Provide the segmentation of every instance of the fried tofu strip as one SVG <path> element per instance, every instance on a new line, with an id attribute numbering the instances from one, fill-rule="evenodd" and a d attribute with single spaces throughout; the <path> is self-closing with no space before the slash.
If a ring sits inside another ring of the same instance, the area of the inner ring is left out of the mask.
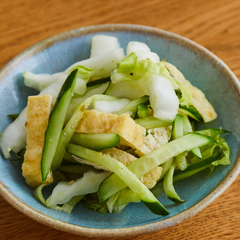
<path id="1" fill-rule="evenodd" d="M 108 113 L 103 113 L 96 110 L 85 110 L 81 119 L 78 125 L 75 130 L 75 132 L 80 133 L 108 133 L 116 121 L 118 117 L 118 115 L 116 115 Z"/>
<path id="2" fill-rule="evenodd" d="M 143 127 L 135 123 L 133 119 L 127 114 L 125 114 L 127 113 L 119 115 L 119 116 L 114 124 L 110 130 L 109 133 L 115 133 L 119 134 L 120 138 L 121 138 L 120 145 L 124 146 L 128 146 L 132 148 L 133 149 L 139 149 L 143 144 L 145 139 L 146 133 L 146 129 Z"/>
<path id="3" fill-rule="evenodd" d="M 146 132 L 145 128 L 142 127 L 134 122 L 134 120 L 127 114 L 116 115 L 108 113 L 104 113 L 94 110 L 86 110 L 75 131 L 79 133 L 118 133 L 121 139 L 120 144 L 122 146 L 128 146 L 134 149 L 139 149 L 142 145 L 145 139 Z"/>
<path id="4" fill-rule="evenodd" d="M 140 157 L 145 155 L 168 143 L 169 139 L 170 140 L 172 132 L 172 127 L 170 126 L 166 127 L 163 127 L 151 129 L 148 129 L 148 135 L 147 135 L 143 144 L 140 149 L 135 150 L 135 154 L 136 154 Z"/>
<path id="5" fill-rule="evenodd" d="M 199 89 L 195 87 L 187 80 L 185 78 L 181 72 L 173 65 L 169 63 L 165 62 L 163 62 L 165 66 L 170 72 L 171 74 L 174 78 L 176 82 L 178 82 L 189 89 L 192 95 L 192 104 L 198 111 L 202 116 L 204 120 L 204 122 L 208 122 L 213 120 L 217 118 L 217 114 L 212 106 L 208 101 L 206 98 L 204 93 Z"/>
<path id="6" fill-rule="evenodd" d="M 27 134 L 27 142 L 26 151 L 24 157 L 24 161 L 22 165 L 22 173 L 28 185 L 32 187 L 36 187 L 43 183 L 42 181 L 41 168 L 41 163 L 42 153 L 44 145 L 45 134 L 48 124 L 51 111 L 52 103 L 52 95 L 38 95 L 36 96 L 31 96 L 28 98 L 27 111 L 27 120 L 26 124 Z M 49 183 L 53 181 L 52 173 L 50 172 L 45 182 L 45 183 Z"/>

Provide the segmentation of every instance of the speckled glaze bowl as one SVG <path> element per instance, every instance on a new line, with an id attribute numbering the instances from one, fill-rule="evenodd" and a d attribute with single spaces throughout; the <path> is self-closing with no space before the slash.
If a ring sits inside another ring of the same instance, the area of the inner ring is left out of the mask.
<path id="1" fill-rule="evenodd" d="M 162 59 L 166 59 L 182 71 L 186 78 L 203 91 L 218 113 L 218 119 L 209 123 L 204 127 L 222 127 L 233 133 L 224 136 L 231 148 L 231 165 L 218 167 L 209 178 L 206 178 L 207 172 L 202 172 L 192 177 L 189 186 L 189 179 L 179 182 L 176 186 L 179 195 L 187 201 L 179 205 L 174 204 L 163 195 L 159 199 L 170 212 L 170 215 L 163 217 L 152 214 L 142 203 L 128 205 L 124 211 L 118 214 L 101 214 L 84 208 L 83 204 L 77 205 L 71 215 L 59 212 L 46 208 L 33 197 L 33 189 L 26 185 L 21 173 L 21 167 L 19 163 L 7 160 L 0 156 L 0 193 L 11 205 L 31 218 L 41 223 L 66 232 L 92 237 L 110 237 L 135 235 L 158 230 L 178 223 L 195 215 L 206 207 L 225 191 L 236 178 L 240 171 L 239 152 L 240 130 L 239 126 L 240 118 L 240 91 L 238 80 L 225 64 L 210 52 L 204 48 L 189 40 L 178 35 L 157 29 L 143 26 L 119 24 L 121 25 L 101 25 L 82 28 L 63 33 L 45 40 L 24 51 L 5 66 L 0 73 L 0 133 L 4 130 L 10 122 L 7 114 L 19 113 L 26 105 L 28 95 L 38 93 L 24 86 L 22 74 L 25 71 L 31 71 L 35 73 L 53 73 L 62 71 L 75 62 L 89 57 L 91 38 L 96 34 L 106 34 L 118 37 L 122 47 L 126 48 L 127 43 L 132 40 L 142 41 L 148 44 L 153 52 L 157 52 Z"/>

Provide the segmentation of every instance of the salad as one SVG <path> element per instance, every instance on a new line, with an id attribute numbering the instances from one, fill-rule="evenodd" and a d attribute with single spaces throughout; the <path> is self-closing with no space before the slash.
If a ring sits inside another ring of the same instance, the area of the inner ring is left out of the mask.
<path id="1" fill-rule="evenodd" d="M 157 198 L 164 192 L 168 198 L 177 204 L 188 200 L 178 195 L 175 185 L 178 181 L 191 176 L 205 169 L 210 169 L 210 175 L 218 165 L 230 165 L 230 152 L 228 144 L 221 135 L 227 133 L 227 130 L 213 128 L 200 130 L 196 130 L 195 126 L 198 122 L 204 123 L 217 119 L 217 114 L 201 90 L 193 86 L 175 66 L 162 59 L 143 42 L 133 41 L 129 42 L 126 49 L 126 55 L 120 46 L 117 38 L 105 35 L 97 35 L 92 38 L 90 58 L 76 63 L 64 71 L 53 74 L 36 74 L 27 71 L 23 73 L 25 85 L 40 91 L 37 96 L 29 96 L 27 106 L 20 114 L 12 115 L 15 120 L 5 129 L 0 138 L 0 145 L 2 152 L 6 159 L 12 159 L 15 154 L 22 163 L 22 174 L 27 184 L 35 189 L 35 197 L 47 207 L 52 209 L 70 214 L 77 203 L 83 202 L 87 208 L 104 213 L 119 213 L 131 202 L 143 202 L 155 215 L 166 215 L 170 213 Z M 51 188 L 51 194 L 45 198 L 44 189 Z"/>

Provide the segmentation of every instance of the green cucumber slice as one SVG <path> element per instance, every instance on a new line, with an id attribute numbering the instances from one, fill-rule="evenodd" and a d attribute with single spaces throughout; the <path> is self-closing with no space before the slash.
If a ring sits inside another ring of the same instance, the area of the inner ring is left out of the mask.
<path id="1" fill-rule="evenodd" d="M 64 172 L 71 173 L 83 174 L 88 171 L 92 171 L 96 170 L 93 166 L 87 165 L 82 165 L 78 163 L 72 163 L 68 164 L 62 164 L 58 169 L 58 171 Z"/>
<path id="2" fill-rule="evenodd" d="M 176 139 L 182 137 L 184 134 L 184 116 L 179 114 L 177 114 L 173 123 L 173 127 L 172 134 L 173 139 Z M 176 156 L 175 159 L 176 165 L 179 169 L 184 170 L 187 166 L 187 162 L 186 157 L 187 153 L 186 151 Z M 168 182 L 170 182 L 170 176 L 167 178 L 169 179 Z M 170 168 L 169 172 L 172 171 Z M 173 185 L 171 188 L 174 189 Z M 170 174 L 171 173 L 167 174 L 170 175 Z M 170 186 L 170 184 L 167 185 Z M 173 191 L 174 190 L 170 191 L 173 192 Z M 178 199 L 180 199 L 179 196 Z M 176 193 L 175 195 L 177 195 Z M 171 175 L 172 177 L 172 174 Z"/>
<path id="3" fill-rule="evenodd" d="M 188 151 L 186 151 L 182 153 L 175 157 L 177 165 L 177 167 L 181 170 L 183 170 L 187 168 L 187 158 L 186 158 L 188 154 Z"/>
<path id="4" fill-rule="evenodd" d="M 173 123 L 172 134 L 173 139 L 176 139 L 183 136 L 184 135 L 183 133 L 183 129 L 184 117 L 182 115 L 178 114 L 177 114 Z"/>
<path id="5" fill-rule="evenodd" d="M 186 150 L 185 152 L 181 153 L 175 157 L 175 159 L 173 163 L 169 168 L 164 178 L 163 183 L 164 189 L 167 197 L 171 200 L 177 203 L 180 203 L 185 202 L 179 196 L 175 190 L 173 183 L 173 175 L 176 167 L 177 167 L 182 170 L 186 168 L 187 166 L 187 161 L 186 156 L 188 152 Z M 173 123 L 172 135 L 173 139 L 177 139 L 183 137 L 184 133 L 184 116 L 179 114 L 177 114 Z"/>
<path id="6" fill-rule="evenodd" d="M 112 81 L 111 80 L 110 77 L 106 77 L 108 78 L 104 78 L 92 81 L 87 83 L 87 87 L 91 87 L 94 86 L 108 82 Z"/>
<path id="7" fill-rule="evenodd" d="M 184 135 L 190 132 L 193 132 L 191 123 L 187 115 L 185 114 L 181 114 L 183 117 L 183 135 Z"/>
<path id="8" fill-rule="evenodd" d="M 82 146 L 69 143 L 67 146 L 66 151 L 76 156 L 91 162 L 99 164 L 111 170 L 135 193 L 152 212 L 159 215 L 165 215 L 170 214 L 163 206 L 146 186 L 138 179 L 136 175 L 129 170 L 124 164 L 117 160 L 107 155 L 82 147 Z"/>
<path id="9" fill-rule="evenodd" d="M 175 190 L 175 189 L 173 185 L 173 177 L 176 166 L 177 166 L 176 161 L 172 164 L 172 165 L 167 173 L 164 178 L 163 182 L 164 190 L 166 194 L 167 197 L 171 200 L 176 203 L 181 203 L 185 201 L 181 199 Z"/>
<path id="10" fill-rule="evenodd" d="M 177 170 L 174 172 L 174 176 L 173 179 L 174 183 L 175 183 L 185 178 L 189 177 L 198 172 L 207 168 L 211 163 L 215 161 L 221 156 L 222 152 L 222 151 L 218 146 L 214 151 L 212 156 L 208 157 L 208 158 L 193 164 L 189 165 L 185 170 L 181 171 L 182 170 Z"/>
<path id="11" fill-rule="evenodd" d="M 95 133 L 75 133 L 72 137 L 70 142 L 76 144 L 83 146 L 90 149 L 98 151 L 106 149 L 115 147 L 120 141 L 120 137 L 118 134 L 110 133 L 103 133 L 99 134 Z"/>
<path id="12" fill-rule="evenodd" d="M 149 108 L 144 104 L 142 103 L 138 105 L 137 108 L 137 113 L 139 118 L 145 118 L 149 116 Z"/>
<path id="13" fill-rule="evenodd" d="M 9 114 L 11 115 L 6 115 L 13 121 L 19 117 L 19 114 Z"/>
<path id="14" fill-rule="evenodd" d="M 194 132 L 193 131 L 192 125 L 187 115 L 185 114 L 183 114 L 183 121 L 184 119 L 183 123 L 184 135 L 190 132 Z M 202 157 L 201 153 L 200 148 L 195 148 L 191 150 L 192 153 L 199 158 L 203 158 Z"/>
<path id="15" fill-rule="evenodd" d="M 153 169 L 167 161 L 173 157 L 174 157 L 185 151 L 189 151 L 194 148 L 203 146 L 211 142 L 215 142 L 215 140 L 208 136 L 194 133 L 190 133 L 182 137 L 172 141 L 150 153 L 138 159 L 132 163 L 126 166 L 139 178 Z M 112 174 L 102 182 L 99 188 L 98 192 L 100 203 L 106 200 L 113 195 L 122 189 L 126 188 L 126 184 L 115 174 Z"/>
<path id="16" fill-rule="evenodd" d="M 202 154 L 200 148 L 195 148 L 190 151 L 197 157 L 201 159 L 202 158 Z"/>
<path id="17" fill-rule="evenodd" d="M 173 184 L 177 183 L 178 182 L 183 179 L 187 178 L 199 172 L 204 170 L 209 167 L 210 167 L 211 163 L 215 161 L 221 156 L 222 152 L 223 151 L 219 149 L 219 151 L 214 151 L 214 153 L 209 157 L 197 163 L 189 165 L 184 171 L 178 170 L 177 169 L 174 173 L 173 180 Z M 151 190 L 156 197 L 157 197 L 161 196 L 164 192 L 163 181 L 159 181 Z"/>
<path id="18" fill-rule="evenodd" d="M 204 121 L 200 113 L 194 108 L 193 107 L 179 106 L 179 110 L 177 111 L 181 114 L 182 113 L 187 115 L 199 122 L 204 122 Z"/>
<path id="19" fill-rule="evenodd" d="M 45 134 L 45 138 L 43 152 L 42 154 L 41 165 L 42 181 L 44 182 L 46 179 L 51 167 L 61 133 L 69 104 L 73 95 L 73 91 L 76 81 L 77 77 L 78 69 L 75 69 L 75 70 L 71 72 L 65 81 L 60 91 L 53 110 L 50 116 L 49 123 Z"/>
<path id="20" fill-rule="evenodd" d="M 172 123 L 171 121 L 167 121 L 161 120 L 157 118 L 156 118 L 153 116 L 148 116 L 150 117 L 135 119 L 135 123 L 136 123 L 143 127 L 147 129 L 151 129 L 155 128 L 164 127 L 170 126 Z"/>
<path id="21" fill-rule="evenodd" d="M 118 213 L 122 211 L 130 202 L 139 202 L 141 201 L 139 198 L 131 189 L 127 188 L 121 191 L 109 198 L 106 202 L 106 204 L 110 213 Z"/>
<path id="22" fill-rule="evenodd" d="M 173 164 L 174 158 L 172 158 L 168 160 L 161 165 L 161 166 L 163 169 L 160 177 L 158 181 L 159 182 L 164 178 L 171 166 Z"/>

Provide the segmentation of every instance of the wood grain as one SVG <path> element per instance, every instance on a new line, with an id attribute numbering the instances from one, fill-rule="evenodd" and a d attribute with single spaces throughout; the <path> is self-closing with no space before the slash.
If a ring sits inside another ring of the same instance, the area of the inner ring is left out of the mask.
<path id="1" fill-rule="evenodd" d="M 0 5 L 0 68 L 23 50 L 40 41 L 55 34 L 84 26 L 108 23 L 122 23 L 146 25 L 162 29 L 176 33 L 195 41 L 211 51 L 226 63 L 239 79 L 240 77 L 240 0 L 234 0 L 141 0 L 123 0 L 119 1 L 109 0 L 90 0 L 86 1 L 80 0 L 39 0 L 15 0 L 7 1 L 1 0 Z M 192 218 L 176 225 L 153 233 L 132 237 L 121 238 L 125 240 L 132 239 L 144 240 L 153 239 L 186 239 L 240 239 L 239 223 L 240 219 L 240 177 L 239 177 L 226 192 L 207 208 Z M 16 210 L 0 197 L 0 239 L 47 239 L 51 240 L 72 239 L 88 239 L 88 238 L 65 233 L 37 223 Z"/>

